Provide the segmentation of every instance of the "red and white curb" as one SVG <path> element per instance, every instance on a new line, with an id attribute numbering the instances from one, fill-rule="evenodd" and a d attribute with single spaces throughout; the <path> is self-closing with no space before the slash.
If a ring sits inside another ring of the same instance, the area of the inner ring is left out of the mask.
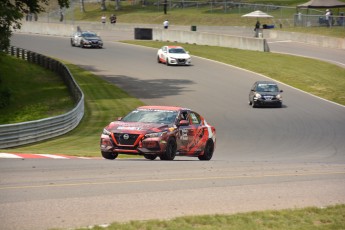
<path id="1" fill-rule="evenodd" d="M 21 159 L 93 159 L 90 157 L 91 158 L 85 157 L 81 157 L 62 155 L 44 154 L 32 154 L 14 153 L 1 153 L 0 151 L 0 158 L 9 158 L 16 159 L 14 158 Z"/>

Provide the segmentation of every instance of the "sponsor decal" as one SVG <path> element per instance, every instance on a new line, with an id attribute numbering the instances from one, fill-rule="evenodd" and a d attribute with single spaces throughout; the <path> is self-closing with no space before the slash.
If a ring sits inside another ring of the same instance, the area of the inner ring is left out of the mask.
<path id="1" fill-rule="evenodd" d="M 132 127 L 124 126 L 120 126 L 116 128 L 119 130 L 140 130 L 143 128 L 139 127 Z"/>

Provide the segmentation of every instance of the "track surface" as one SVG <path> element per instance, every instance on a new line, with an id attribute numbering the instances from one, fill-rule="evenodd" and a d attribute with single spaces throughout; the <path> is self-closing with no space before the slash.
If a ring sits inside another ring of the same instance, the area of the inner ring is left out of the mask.
<path id="1" fill-rule="evenodd" d="M 192 67 L 170 67 L 156 63 L 156 50 L 107 41 L 104 49 L 83 49 L 70 47 L 68 38 L 22 35 L 16 34 L 11 41 L 13 45 L 72 62 L 90 70 L 119 86 L 148 104 L 179 105 L 192 108 L 204 115 L 208 121 L 217 127 L 217 148 L 213 159 L 209 162 L 201 162 L 196 159 L 179 157 L 171 162 L 135 159 L 110 161 L 95 159 L 84 160 L 76 159 L 63 160 L 33 159 L 0 159 L 0 229 L 46 229 L 54 227 L 75 227 L 136 219 L 169 218 L 186 215 L 202 214 L 231 213 L 258 210 L 331 205 L 345 202 L 345 108 L 281 84 L 284 94 L 284 107 L 280 109 L 253 109 L 247 105 L 249 88 L 255 80 L 266 79 L 260 75 L 219 63 L 194 57 Z M 319 48 L 284 42 L 271 41 L 271 51 L 293 53 L 295 49 L 298 55 L 310 56 Z M 344 50 L 321 50 L 325 57 L 318 57 L 344 66 Z"/>

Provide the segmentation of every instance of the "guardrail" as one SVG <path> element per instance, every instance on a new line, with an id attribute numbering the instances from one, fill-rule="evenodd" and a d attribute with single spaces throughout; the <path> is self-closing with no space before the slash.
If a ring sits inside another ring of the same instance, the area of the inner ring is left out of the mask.
<path id="1" fill-rule="evenodd" d="M 84 114 L 84 94 L 74 79 L 68 68 L 62 63 L 58 61 L 40 54 L 16 47 L 10 47 L 8 51 L 9 54 L 28 61 L 29 62 L 35 63 L 58 74 L 62 78 L 73 98 L 76 104 L 76 106 L 70 111 L 68 113 L 53 117 L 32 121 L 18 123 L 12 124 L 0 125 L 0 149 L 8 148 L 36 142 L 62 135 L 74 129 L 80 122 Z"/>

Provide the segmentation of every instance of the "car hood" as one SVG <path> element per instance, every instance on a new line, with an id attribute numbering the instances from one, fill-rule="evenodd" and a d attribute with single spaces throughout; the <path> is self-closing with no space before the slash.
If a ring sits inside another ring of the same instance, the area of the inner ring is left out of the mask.
<path id="1" fill-rule="evenodd" d="M 117 121 L 111 123 L 106 127 L 108 131 L 115 133 L 133 133 L 142 134 L 155 132 L 159 132 L 165 130 L 170 126 L 171 127 L 172 125 L 163 124 L 155 123 L 151 123 L 131 122 L 127 122 Z"/>
<path id="2" fill-rule="evenodd" d="M 279 92 L 256 92 L 263 96 L 276 96 L 281 93 Z"/>
<path id="3" fill-rule="evenodd" d="M 180 54 L 172 53 L 174 54 L 169 54 L 170 57 L 177 58 L 190 58 L 190 55 L 185 53 L 184 54 Z"/>
<path id="4" fill-rule="evenodd" d="M 97 36 L 93 37 L 86 37 L 83 39 L 90 40 L 101 40 L 100 37 L 95 37 Z"/>

